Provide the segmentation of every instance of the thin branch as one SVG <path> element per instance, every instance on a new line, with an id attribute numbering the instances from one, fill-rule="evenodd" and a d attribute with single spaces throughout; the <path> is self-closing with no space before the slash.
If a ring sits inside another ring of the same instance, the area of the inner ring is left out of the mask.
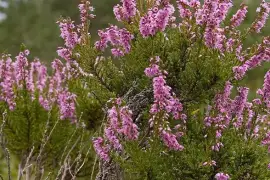
<path id="1" fill-rule="evenodd" d="M 5 154 L 5 156 L 8 168 L 8 179 L 11 180 L 11 175 L 10 160 L 10 155 L 9 151 L 4 142 L 4 135 L 3 133 L 6 121 L 7 110 L 6 112 L 6 109 L 2 115 L 2 122 L 3 120 L 0 130 L 0 144 Z"/>

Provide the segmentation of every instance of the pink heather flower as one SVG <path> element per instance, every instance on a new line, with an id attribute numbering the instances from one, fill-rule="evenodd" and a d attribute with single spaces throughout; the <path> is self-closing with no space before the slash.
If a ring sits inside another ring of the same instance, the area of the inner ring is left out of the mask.
<path id="1" fill-rule="evenodd" d="M 218 28 L 209 26 L 207 26 L 205 30 L 204 37 L 206 46 L 210 47 L 211 48 L 220 49 L 218 50 L 224 51 L 224 45 L 223 45 L 226 38 L 224 34 L 224 30 L 222 28 Z"/>
<path id="2" fill-rule="evenodd" d="M 79 36 L 76 29 L 76 26 L 75 26 L 73 21 L 65 19 L 62 20 L 57 22 L 59 25 L 61 33 L 60 36 L 65 42 L 65 46 L 68 48 L 73 49 L 79 42 Z"/>
<path id="3" fill-rule="evenodd" d="M 54 72 L 52 77 L 50 77 L 49 82 L 50 80 L 49 87 L 49 93 L 52 94 L 60 92 L 62 89 L 62 82 L 64 82 L 66 78 L 66 77 L 63 71 L 64 67 L 63 63 L 58 59 L 56 59 L 51 63 L 52 68 Z"/>
<path id="4" fill-rule="evenodd" d="M 171 4 L 167 4 L 163 9 L 158 9 L 158 7 L 156 6 L 149 10 L 145 16 L 140 19 L 140 31 L 143 37 L 153 36 L 155 35 L 157 31 L 164 31 L 170 20 L 175 10 L 173 6 Z"/>
<path id="5" fill-rule="evenodd" d="M 197 24 L 202 25 L 204 24 L 206 26 L 204 36 L 205 43 L 207 47 L 218 49 L 222 52 L 225 50 L 223 46 L 224 46 L 224 42 L 226 38 L 224 34 L 224 29 L 220 27 L 220 25 L 225 18 L 229 10 L 232 6 L 232 2 L 229 0 L 224 1 L 212 0 L 205 0 L 203 5 L 202 8 L 197 10 L 195 14 Z"/>
<path id="6" fill-rule="evenodd" d="M 245 62 L 246 66 L 250 69 L 252 69 L 258 66 L 260 66 L 262 62 L 266 61 L 270 61 L 270 49 L 266 48 L 267 49 L 262 49 L 262 51 L 257 54 L 253 56 L 247 61 Z"/>
<path id="7" fill-rule="evenodd" d="M 263 0 L 260 6 L 257 10 L 257 11 L 259 14 L 258 18 L 255 21 L 252 26 L 252 30 L 253 29 L 258 33 L 262 31 L 260 30 L 264 27 L 269 16 L 270 10 L 270 4 L 269 2 L 265 2 L 265 0 Z"/>
<path id="8" fill-rule="evenodd" d="M 4 59 L 0 60 L 0 76 L 1 80 L 0 84 L 1 90 L 0 100 L 5 101 L 8 105 L 10 110 L 14 110 L 16 105 L 16 104 L 15 100 L 16 96 L 14 92 L 13 87 L 16 82 L 15 79 L 15 75 L 13 69 L 12 59 L 9 57 L 4 57 Z"/>
<path id="9" fill-rule="evenodd" d="M 178 142 L 175 135 L 171 133 L 167 132 L 164 130 L 162 130 L 161 135 L 161 137 L 164 143 L 170 150 L 181 151 L 185 148 L 184 147 L 178 143 Z"/>
<path id="10" fill-rule="evenodd" d="M 270 147 L 270 132 L 267 132 L 265 135 L 264 139 L 262 141 L 262 145 L 268 145 L 266 146 Z"/>
<path id="11" fill-rule="evenodd" d="M 230 98 L 231 92 L 233 87 L 229 81 L 227 81 L 225 85 L 224 92 L 221 94 L 217 94 L 215 98 L 216 109 L 222 113 L 227 113 L 229 112 L 231 108 L 230 104 L 231 102 Z"/>
<path id="12" fill-rule="evenodd" d="M 94 11 L 94 9 L 91 5 L 90 7 L 90 2 L 88 1 L 84 1 L 86 2 L 83 2 L 80 4 L 78 6 L 80 13 L 80 18 L 82 25 L 82 26 L 86 26 L 86 23 L 88 19 L 91 19 L 95 17 L 96 16 L 90 13 Z"/>
<path id="13" fill-rule="evenodd" d="M 101 159 L 105 161 L 109 161 L 110 159 L 109 153 L 110 149 L 106 146 L 104 144 L 104 139 L 100 137 L 96 138 L 94 138 L 93 141 L 93 145 L 95 150 L 97 154 Z"/>
<path id="14" fill-rule="evenodd" d="M 116 106 L 113 106 L 112 108 L 108 110 L 108 118 L 110 125 L 113 129 L 118 131 L 119 133 L 120 129 L 120 124 L 118 118 L 118 112 L 116 108 Z"/>
<path id="15" fill-rule="evenodd" d="M 239 88 L 238 89 L 239 95 L 235 97 L 234 101 L 233 102 L 233 110 L 235 114 L 237 119 L 236 122 L 233 123 L 236 128 L 240 128 L 242 125 L 243 120 L 243 116 L 244 108 L 245 108 L 247 104 L 247 100 L 248 94 L 249 89 L 245 87 L 241 87 Z"/>
<path id="16" fill-rule="evenodd" d="M 136 6 L 136 0 L 121 0 L 122 4 L 122 6 L 121 7 L 118 3 L 118 5 L 114 6 L 113 10 L 116 18 L 118 21 L 128 21 L 133 17 L 135 16 L 137 11 Z"/>
<path id="17" fill-rule="evenodd" d="M 131 34 L 125 29 L 120 29 L 116 26 L 110 26 L 110 27 L 105 29 L 105 31 L 99 31 L 98 34 L 100 36 L 100 40 L 95 43 L 95 47 L 99 50 L 104 51 L 106 47 L 107 48 L 109 43 L 114 47 L 118 47 L 112 49 L 112 54 L 116 57 L 118 57 L 125 56 L 123 55 L 129 53 L 131 49 L 131 45 L 130 44 L 132 39 L 134 38 L 132 34 Z"/>
<path id="18" fill-rule="evenodd" d="M 67 61 L 71 60 L 72 53 L 69 49 L 60 47 L 57 51 L 58 56 L 59 56 Z"/>
<path id="19" fill-rule="evenodd" d="M 264 82 L 263 87 L 262 89 L 259 89 L 257 93 L 262 96 L 262 100 L 266 105 L 269 110 L 270 108 L 270 71 L 268 71 L 265 76 L 264 78 Z"/>
<path id="20" fill-rule="evenodd" d="M 233 71 L 235 75 L 236 76 L 234 76 L 236 80 L 239 80 L 243 78 L 246 73 L 248 69 L 249 68 L 245 65 L 241 66 L 237 66 L 233 67 Z"/>
<path id="21" fill-rule="evenodd" d="M 239 95 L 235 97 L 235 99 L 233 103 L 234 108 L 233 106 L 235 112 L 237 116 L 240 116 L 243 112 L 244 109 L 247 102 L 247 100 L 249 89 L 245 87 L 239 87 L 238 89 Z"/>
<path id="22" fill-rule="evenodd" d="M 192 17 L 192 13 L 188 7 L 190 7 L 190 2 L 187 0 L 178 0 L 177 3 L 178 8 L 180 15 L 181 18 L 190 18 Z"/>
<path id="23" fill-rule="evenodd" d="M 235 79 L 239 80 L 243 78 L 247 71 L 253 69 L 258 66 L 260 66 L 263 62 L 270 61 L 270 48 L 264 47 L 261 44 L 258 49 L 257 48 L 258 53 L 254 55 L 242 65 L 241 66 L 237 66 L 233 67 L 233 71 L 235 74 Z"/>
<path id="24" fill-rule="evenodd" d="M 160 70 L 158 65 L 157 64 L 159 61 L 160 60 L 158 56 L 154 57 L 156 58 L 151 58 L 150 60 L 151 64 L 150 67 L 146 68 L 144 72 L 146 75 L 146 76 L 151 78 L 157 76 L 161 73 L 161 70 Z"/>
<path id="25" fill-rule="evenodd" d="M 117 57 L 121 57 L 124 56 L 124 52 L 120 49 L 113 48 L 112 50 L 111 48 L 111 52 L 113 56 L 117 58 Z"/>
<path id="26" fill-rule="evenodd" d="M 230 21 L 232 27 L 238 27 L 244 20 L 248 11 L 247 10 L 248 7 L 246 5 L 242 4 L 240 9 L 237 11 L 235 15 L 234 14 Z"/>
<path id="27" fill-rule="evenodd" d="M 113 99 L 113 106 L 112 108 L 108 110 L 108 119 L 107 125 L 104 130 L 104 139 L 100 138 L 96 141 L 94 142 L 94 146 L 98 154 L 100 154 L 100 151 L 103 156 L 99 155 L 101 159 L 108 159 L 107 154 L 109 153 L 104 153 L 104 147 L 105 145 L 108 151 L 105 152 L 108 152 L 112 148 L 117 151 L 122 151 L 123 147 L 120 142 L 122 138 L 125 138 L 129 140 L 134 140 L 138 139 L 138 134 L 139 134 L 137 125 L 133 123 L 132 117 L 132 113 L 128 108 L 127 106 L 121 107 L 121 103 L 122 103 L 120 98 L 116 99 Z M 99 144 L 101 143 L 104 144 L 103 147 Z M 106 141 L 103 140 L 105 139 Z"/>
<path id="28" fill-rule="evenodd" d="M 230 176 L 227 174 L 222 173 L 218 173 L 215 175 L 215 179 L 218 180 L 226 180 L 230 179 Z"/>
<path id="29" fill-rule="evenodd" d="M 52 108 L 52 104 L 49 100 L 45 98 L 41 95 L 39 97 L 39 102 L 42 107 L 47 111 L 48 111 Z"/>
<path id="30" fill-rule="evenodd" d="M 59 108 L 60 114 L 60 119 L 64 120 L 65 119 L 71 119 L 72 122 L 76 122 L 76 116 L 75 105 L 76 95 L 71 93 L 67 91 L 63 91 L 58 94 L 57 100 Z"/>
<path id="31" fill-rule="evenodd" d="M 46 86 L 47 78 L 47 70 L 46 66 L 42 65 L 38 59 L 34 60 L 36 61 L 30 63 L 30 69 L 28 77 L 26 81 L 27 85 L 26 83 L 28 89 L 30 92 L 34 92 L 36 87 L 37 90 L 38 89 L 39 92 L 43 92 L 43 91 Z"/>
<path id="32" fill-rule="evenodd" d="M 208 165 L 209 166 L 216 166 L 216 161 L 212 160 L 208 162 L 205 162 L 201 165 L 206 166 Z"/>
<path id="33" fill-rule="evenodd" d="M 223 143 L 219 142 L 217 143 L 216 144 L 212 146 L 212 150 L 214 151 L 218 151 L 216 152 L 220 151 L 220 149 L 224 146 Z"/>
<path id="34" fill-rule="evenodd" d="M 158 65 L 156 64 L 159 60 L 159 58 L 155 57 L 156 60 L 151 59 L 151 66 L 145 69 L 145 74 L 149 77 L 154 77 L 153 80 L 154 101 L 154 103 L 151 107 L 150 113 L 155 114 L 159 112 L 164 110 L 168 113 L 170 113 L 175 117 L 173 118 L 178 119 L 183 116 L 181 116 L 181 112 L 183 109 L 182 105 L 179 100 L 171 95 L 171 89 L 172 88 L 167 85 L 166 84 L 165 75 L 162 75 L 162 73 L 159 69 Z"/>
<path id="35" fill-rule="evenodd" d="M 151 119 L 149 121 L 150 126 L 153 126 L 155 120 L 157 116 L 158 118 L 162 119 L 161 124 L 158 124 L 158 125 L 160 136 L 164 143 L 169 149 L 176 150 L 182 150 L 184 147 L 178 143 L 177 139 L 175 138 L 180 137 L 184 134 L 181 132 L 177 132 L 177 136 L 169 132 L 164 130 L 162 127 L 167 127 L 166 129 L 170 130 L 169 129 L 169 128 L 167 120 L 170 114 L 172 115 L 174 119 L 178 119 L 182 118 L 184 125 L 186 120 L 186 116 L 181 113 L 183 109 L 182 105 L 179 100 L 170 93 L 171 89 L 172 88 L 167 85 L 165 80 L 167 72 L 165 71 L 161 72 L 158 65 L 156 64 L 160 61 L 159 57 L 150 58 L 151 66 L 145 69 L 145 73 L 148 77 L 153 78 L 154 103 L 153 103 L 151 107 L 150 112 L 152 115 Z M 162 117 L 159 117 L 158 113 L 162 112 Z M 178 128 L 176 129 L 180 128 L 180 125 L 175 127 Z"/>
<path id="36" fill-rule="evenodd" d="M 125 106 L 126 107 L 122 107 L 120 111 L 120 117 L 122 120 L 122 127 L 121 131 L 125 136 L 126 137 L 130 140 L 134 140 L 138 139 L 138 136 L 139 134 L 137 125 L 133 123 L 132 116 L 132 112 Z"/>
<path id="37" fill-rule="evenodd" d="M 238 46 L 235 50 L 237 52 L 235 52 L 237 57 L 239 61 L 243 62 L 244 61 L 244 57 L 242 55 L 242 44 Z"/>
<path id="38" fill-rule="evenodd" d="M 114 131 L 111 127 L 107 127 L 106 129 L 105 127 L 104 133 L 106 138 L 110 143 L 114 149 L 118 151 L 118 150 L 121 151 L 122 149 L 122 145 L 121 145 L 119 140 L 116 135 L 115 130 Z"/>
<path id="39" fill-rule="evenodd" d="M 28 62 L 27 55 L 25 55 L 30 53 L 29 52 L 28 50 L 27 53 L 23 52 L 20 52 L 18 56 L 16 56 L 16 62 L 15 60 L 13 67 L 14 65 L 14 72 L 16 80 L 17 86 L 20 88 L 22 88 L 23 84 L 23 81 L 25 81 L 28 75 L 28 69 L 27 71 L 28 66 Z"/>

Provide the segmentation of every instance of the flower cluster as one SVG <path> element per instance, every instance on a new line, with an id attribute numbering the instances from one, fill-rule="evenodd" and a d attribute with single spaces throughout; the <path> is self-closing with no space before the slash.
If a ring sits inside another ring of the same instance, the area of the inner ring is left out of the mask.
<path id="1" fill-rule="evenodd" d="M 120 57 L 125 55 L 125 54 L 129 53 L 131 49 L 131 45 L 130 45 L 132 38 L 133 40 L 133 35 L 129 33 L 126 29 L 120 29 L 116 26 L 109 26 L 111 27 L 104 29 L 106 30 L 100 30 L 98 33 L 100 37 L 100 40 L 95 43 L 95 47 L 99 50 L 104 51 L 106 47 L 107 48 L 109 43 L 115 48 L 111 49 L 112 54 L 116 57 Z"/>
<path id="2" fill-rule="evenodd" d="M 65 84 L 66 80 L 66 76 L 69 70 L 59 60 L 55 60 L 52 64 L 52 67 L 55 71 L 53 75 L 49 76 L 47 73 L 47 69 L 44 65 L 43 66 L 37 58 L 33 62 L 29 63 L 27 57 L 30 51 L 26 50 L 21 52 L 16 57 L 16 61 L 13 62 L 10 56 L 4 55 L 0 61 L 0 65 L 1 79 L 0 78 L 1 91 L 0 100 L 5 101 L 8 105 L 10 110 L 15 110 L 16 104 L 16 94 L 21 90 L 27 90 L 30 95 L 32 100 L 37 99 L 42 107 L 46 110 L 50 110 L 53 105 L 57 105 L 59 109 L 60 117 L 62 119 L 71 119 L 73 123 L 76 121 L 75 102 L 75 95 L 67 91 L 68 89 Z M 38 93 L 38 97 L 36 96 Z"/>
<path id="3" fill-rule="evenodd" d="M 244 18 L 245 18 L 248 11 L 247 10 L 248 7 L 244 4 L 242 4 L 241 7 L 232 18 L 231 17 L 230 23 L 232 27 L 237 27 L 241 25 L 241 24 L 244 20 Z"/>
<path id="4" fill-rule="evenodd" d="M 102 160 L 107 161 L 109 161 L 110 157 L 109 156 L 109 150 L 108 146 L 104 145 L 104 139 L 100 137 L 96 138 L 94 138 L 93 141 L 93 145 L 96 152 Z"/>
<path id="5" fill-rule="evenodd" d="M 253 22 L 252 29 L 258 33 L 262 31 L 260 30 L 265 26 L 266 22 L 267 18 L 268 19 L 270 11 L 270 4 L 269 2 L 265 2 L 265 0 L 263 0 L 260 6 L 257 10 L 258 14 L 258 17 L 254 23 Z"/>
<path id="6" fill-rule="evenodd" d="M 210 0 L 205 0 L 202 9 L 198 9 L 196 20 L 198 24 L 205 24 L 205 27 L 206 26 L 204 35 L 205 43 L 208 47 L 215 48 L 223 51 L 223 44 L 225 37 L 224 33 L 224 29 L 220 27 L 221 22 L 225 19 L 229 10 L 232 6 L 232 4 L 230 0 L 225 0 L 220 3 L 219 1 L 215 0 L 214 1 Z"/>
<path id="7" fill-rule="evenodd" d="M 212 150 L 219 151 L 223 144 L 219 140 L 221 139 L 223 130 L 229 127 L 231 123 L 236 129 L 245 128 L 245 132 L 251 132 L 254 127 L 250 127 L 250 123 L 254 116 L 254 111 L 252 110 L 253 104 L 248 102 L 247 103 L 247 98 L 249 89 L 245 87 L 239 87 L 238 90 L 239 95 L 235 97 L 235 99 L 230 98 L 232 87 L 232 85 L 227 81 L 224 92 L 216 95 L 215 106 L 212 110 L 211 105 L 208 109 L 205 119 L 205 126 L 214 128 L 216 132 L 216 140 L 217 140 L 216 144 L 212 146 Z M 211 111 L 217 111 L 216 115 L 212 116 L 208 114 Z M 245 117 L 247 119 L 244 121 Z"/>
<path id="8" fill-rule="evenodd" d="M 62 21 L 58 21 L 61 33 L 60 35 L 62 39 L 63 38 L 65 42 L 65 46 L 68 48 L 72 49 L 78 44 L 79 40 L 79 36 L 75 24 L 74 26 L 74 22 L 69 19 L 63 19 Z"/>
<path id="9" fill-rule="evenodd" d="M 88 38 L 88 20 L 89 20 L 95 17 L 95 15 L 91 13 L 95 10 L 94 9 L 91 5 L 90 7 L 90 2 L 86 0 L 82 0 L 82 1 L 78 6 L 80 13 L 80 18 L 81 22 L 79 25 L 75 25 L 74 21 L 70 19 L 62 19 L 56 22 L 59 24 L 61 35 L 60 33 L 60 37 L 64 40 L 65 44 L 64 43 L 65 47 L 58 47 L 58 48 L 57 52 L 59 56 L 67 61 L 71 61 L 72 59 L 72 52 L 76 45 L 81 44 L 85 44 Z"/>
<path id="10" fill-rule="evenodd" d="M 200 6 L 200 1 L 198 0 L 190 0 L 192 1 L 184 0 L 179 0 L 177 1 L 177 5 L 180 15 L 180 17 L 184 19 L 187 18 L 189 19 L 192 18 L 192 13 L 190 9 L 188 8 L 199 8 Z"/>
<path id="11" fill-rule="evenodd" d="M 137 125 L 133 122 L 132 118 L 132 113 L 127 106 L 122 106 L 122 103 L 120 98 L 112 100 L 113 106 L 112 108 L 108 110 L 108 119 L 107 124 L 104 130 L 104 137 L 94 138 L 94 141 L 93 139 L 95 149 L 100 158 L 104 160 L 104 161 L 108 161 L 109 159 L 109 150 L 114 150 L 118 152 L 123 150 L 122 143 L 121 145 L 120 140 L 124 138 L 124 140 L 137 140 L 139 134 Z M 103 146 L 99 145 L 103 143 Z"/>
<path id="12" fill-rule="evenodd" d="M 157 128 L 163 141 L 166 146 L 173 150 L 182 150 L 184 147 L 178 143 L 176 135 L 172 134 L 170 127 L 167 125 L 169 124 L 168 120 L 170 113 L 175 120 L 182 119 L 185 125 L 186 115 L 181 113 L 183 108 L 178 98 L 171 94 L 171 88 L 166 83 L 166 76 L 165 76 L 167 72 L 160 70 L 158 63 L 160 63 L 160 59 L 158 56 L 150 59 L 151 65 L 145 69 L 145 73 L 149 78 L 153 78 L 154 103 L 151 106 L 150 112 L 153 117 L 149 120 L 151 125 Z"/>
<path id="13" fill-rule="evenodd" d="M 265 76 L 264 78 L 264 82 L 263 87 L 262 89 L 258 89 L 257 93 L 262 97 L 262 101 L 265 103 L 267 108 L 270 109 L 270 71 L 268 71 Z M 261 104 L 261 101 L 259 101 L 259 104 Z"/>
<path id="14" fill-rule="evenodd" d="M 261 65 L 262 63 L 270 60 L 270 56 L 269 37 L 265 37 L 267 38 L 264 38 L 263 43 L 259 45 L 256 51 L 253 56 L 242 64 L 243 65 L 233 67 L 233 71 L 235 74 L 235 79 L 239 80 L 243 78 L 247 72 L 248 71 L 255 68 L 256 67 Z"/>
<path id="15" fill-rule="evenodd" d="M 218 173 L 215 175 L 215 179 L 218 180 L 226 180 L 230 179 L 230 176 L 227 174 L 222 173 Z"/>
<path id="16" fill-rule="evenodd" d="M 140 19 L 140 23 L 139 28 L 141 33 L 143 37 L 153 36 L 154 35 L 159 31 L 164 31 L 170 21 L 174 21 L 174 17 L 172 16 L 175 10 L 174 6 L 168 3 L 161 9 L 159 9 L 158 6 L 152 7 L 154 8 L 149 9 L 146 15 Z"/>
<path id="17" fill-rule="evenodd" d="M 94 18 L 96 16 L 93 14 L 92 13 L 94 10 L 93 6 L 90 6 L 90 2 L 88 1 L 82 1 L 82 3 L 78 5 L 78 6 L 80 13 L 81 26 L 83 27 L 87 26 L 87 20 L 90 19 Z"/>
<path id="18" fill-rule="evenodd" d="M 16 105 L 15 99 L 16 97 L 15 93 L 13 89 L 14 89 L 13 87 L 16 81 L 13 73 L 13 64 L 12 59 L 8 56 L 4 56 L 6 57 L 1 57 L 3 58 L 0 62 L 0 70 L 1 84 L 0 82 L 1 88 L 1 94 L 0 99 L 1 101 L 5 101 L 8 105 L 10 110 L 14 110 L 14 109 Z"/>
<path id="19" fill-rule="evenodd" d="M 122 6 L 121 7 L 118 3 L 118 5 L 114 6 L 113 10 L 116 18 L 118 21 L 128 21 L 133 17 L 135 16 L 137 11 L 136 6 L 136 0 L 121 0 L 122 4 Z"/>

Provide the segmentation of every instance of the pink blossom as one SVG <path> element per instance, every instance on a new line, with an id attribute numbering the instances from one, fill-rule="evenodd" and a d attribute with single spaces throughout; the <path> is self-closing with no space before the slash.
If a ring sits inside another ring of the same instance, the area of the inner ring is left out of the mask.
<path id="1" fill-rule="evenodd" d="M 157 32 L 158 31 L 164 31 L 168 24 L 175 10 L 173 6 L 170 4 L 166 4 L 164 8 L 162 9 L 158 9 L 158 7 L 156 6 L 149 10 L 145 16 L 140 19 L 140 26 L 139 24 L 140 31 L 143 37 L 154 36 Z"/>
<path id="2" fill-rule="evenodd" d="M 60 119 L 64 120 L 65 119 L 71 119 L 72 122 L 76 122 L 76 116 L 75 105 L 76 95 L 67 91 L 63 91 L 58 94 L 57 100 L 59 107 L 60 115 Z"/>
<path id="3" fill-rule="evenodd" d="M 101 159 L 105 161 L 109 161 L 110 159 L 109 153 L 110 149 L 105 145 L 104 144 L 104 139 L 100 137 L 96 138 L 94 138 L 93 141 L 93 145 L 95 150 L 97 154 Z"/>
<path id="4" fill-rule="evenodd" d="M 118 21 L 128 21 L 133 17 L 135 16 L 137 11 L 136 6 L 136 0 L 121 0 L 122 4 L 122 6 L 121 7 L 118 3 L 118 5 L 114 6 L 113 10 L 116 18 Z"/>
<path id="5" fill-rule="evenodd" d="M 256 20 L 253 24 L 252 27 L 257 33 L 261 32 L 261 29 L 264 27 L 269 16 L 270 10 L 270 4 L 269 2 L 265 2 L 265 0 L 263 0 L 260 6 L 257 10 L 257 11 L 259 14 L 258 18 Z"/>
<path id="6" fill-rule="evenodd" d="M 115 150 L 117 150 L 121 151 L 122 149 L 122 145 L 120 144 L 120 140 L 117 138 L 115 130 L 110 127 L 106 128 L 105 127 L 104 133 L 106 138 Z"/>
<path id="7" fill-rule="evenodd" d="M 102 30 L 99 31 L 98 34 L 100 36 L 100 40 L 95 43 L 95 47 L 99 50 L 103 51 L 108 47 L 109 43 L 114 47 L 116 47 L 111 50 L 113 55 L 116 57 L 120 57 L 130 52 L 131 48 L 131 40 L 133 39 L 133 35 L 129 33 L 126 29 L 120 29 L 116 26 L 110 26 L 110 27 L 105 29 L 104 31 Z"/>
<path id="8" fill-rule="evenodd" d="M 161 133 L 161 137 L 164 143 L 169 149 L 177 151 L 181 151 L 185 148 L 183 146 L 179 144 L 177 140 L 175 135 L 171 133 L 167 132 L 164 129 Z"/>
<path id="9" fill-rule="evenodd" d="M 63 19 L 63 20 L 56 22 L 58 23 L 60 28 L 61 33 L 60 37 L 61 36 L 65 42 L 65 46 L 68 48 L 73 49 L 79 42 L 79 36 L 77 32 L 76 27 L 74 24 L 74 22 L 68 19 Z"/>
<path id="10" fill-rule="evenodd" d="M 230 176 L 227 174 L 222 173 L 218 173 L 215 175 L 215 179 L 218 180 L 226 180 L 230 179 Z"/>
<path id="11" fill-rule="evenodd" d="M 120 117 L 122 120 L 122 127 L 121 131 L 125 136 L 126 137 L 130 140 L 134 140 L 138 139 L 138 136 L 139 134 L 137 125 L 134 122 L 133 124 L 132 116 L 132 112 L 127 108 L 129 107 L 123 106 L 125 107 L 121 107 L 120 113 Z"/>
<path id="12" fill-rule="evenodd" d="M 246 5 L 242 4 L 240 9 L 237 11 L 235 15 L 234 14 L 230 21 L 231 22 L 231 26 L 236 27 L 237 27 L 244 21 L 244 17 L 245 18 L 248 11 L 247 10 L 248 7 Z"/>

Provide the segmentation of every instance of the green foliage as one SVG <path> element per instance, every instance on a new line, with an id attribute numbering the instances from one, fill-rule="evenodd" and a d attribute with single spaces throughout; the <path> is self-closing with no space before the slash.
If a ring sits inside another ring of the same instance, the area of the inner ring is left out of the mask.
<path id="1" fill-rule="evenodd" d="M 195 179 L 202 180 L 213 179 L 218 172 L 225 172 L 231 175 L 231 179 L 245 179 L 249 180 L 262 179 L 267 179 L 270 177 L 270 173 L 267 169 L 268 159 L 267 148 L 258 145 L 258 142 L 251 140 L 243 141 L 243 137 L 236 132 L 229 131 L 224 133 L 222 140 L 224 147 L 218 152 L 211 151 L 211 140 L 206 135 L 206 132 L 203 128 L 203 123 L 198 116 L 190 121 L 191 126 L 188 126 L 188 134 L 181 141 L 185 147 L 184 151 L 180 152 L 176 152 L 165 150 L 162 142 L 159 139 L 149 140 L 147 145 L 143 148 L 136 143 L 129 143 L 125 144 L 126 158 L 122 159 L 116 158 L 123 168 L 125 172 L 125 178 L 134 180 L 136 179 L 159 180 L 170 179 L 168 180 L 183 179 L 191 180 Z M 217 166 L 213 166 L 203 165 L 204 162 L 209 162 L 214 159 L 216 162 Z"/>

